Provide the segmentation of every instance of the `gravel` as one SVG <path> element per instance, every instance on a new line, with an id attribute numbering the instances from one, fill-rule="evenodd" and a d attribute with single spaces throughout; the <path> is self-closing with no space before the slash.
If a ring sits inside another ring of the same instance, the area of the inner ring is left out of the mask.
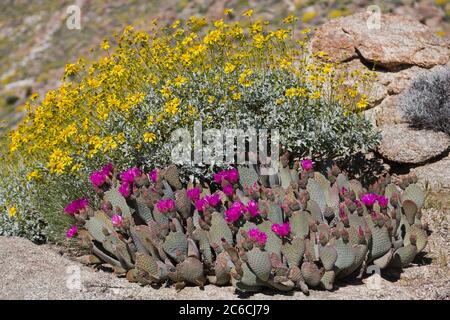
<path id="1" fill-rule="evenodd" d="M 450 212 L 442 212 L 432 209 L 424 211 L 423 218 L 431 230 L 426 256 L 418 258 L 413 266 L 406 268 L 401 275 L 383 272 L 381 279 L 377 274 L 366 278 L 361 282 L 354 281 L 345 283 L 338 283 L 334 292 L 313 290 L 308 297 L 300 292 L 281 294 L 269 291 L 247 296 L 240 295 L 231 287 L 216 287 L 208 284 L 203 291 L 196 287 L 187 287 L 178 293 L 173 287 L 153 288 L 131 283 L 110 273 L 82 265 L 60 248 L 50 245 L 36 245 L 22 238 L 12 237 L 0 237 L 0 299 L 105 299 L 109 300 L 122 299 L 195 299 L 202 300 L 214 298 L 218 300 L 229 299 L 271 299 L 280 300 L 293 299 L 297 300 L 306 299 L 450 299 L 450 267 L 449 263 L 450 251 Z"/>

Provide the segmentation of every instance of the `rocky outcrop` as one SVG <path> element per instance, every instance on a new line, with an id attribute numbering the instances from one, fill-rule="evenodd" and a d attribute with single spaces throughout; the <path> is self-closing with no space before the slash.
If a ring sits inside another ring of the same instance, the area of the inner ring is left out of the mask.
<path id="1" fill-rule="evenodd" d="M 400 124 L 396 125 L 388 125 L 381 127 L 383 137 L 382 142 L 379 148 L 379 152 L 387 159 L 398 163 L 409 164 L 419 164 L 438 156 L 447 151 L 450 146 L 450 138 L 447 134 L 440 132 L 436 132 L 428 130 L 415 130 L 411 128 L 406 124 Z"/>
<path id="2" fill-rule="evenodd" d="M 371 70 L 376 76 L 369 94 L 370 98 L 371 108 L 365 112 L 366 117 L 381 130 L 383 138 L 379 151 L 382 156 L 391 161 L 406 164 L 414 164 L 423 163 L 440 155 L 447 151 L 449 147 L 449 139 L 447 135 L 428 131 L 419 131 L 409 128 L 398 107 L 400 94 L 408 88 L 413 78 L 423 72 L 429 72 L 450 64 L 450 42 L 437 36 L 425 25 L 416 20 L 396 14 L 381 14 L 380 28 L 369 28 L 370 14 L 365 12 L 330 21 L 319 28 L 312 40 L 311 47 L 313 52 L 329 52 L 329 59 L 344 65 L 344 70 L 349 71 L 359 70 L 364 71 Z"/>
<path id="3" fill-rule="evenodd" d="M 446 41 L 433 34 L 428 27 L 413 19 L 395 14 L 381 14 L 380 28 L 371 27 L 371 13 L 364 12 L 328 22 L 319 28 L 312 42 L 313 51 L 322 51 L 334 54 L 330 57 L 336 62 L 347 62 L 354 59 L 360 59 L 367 63 L 390 70 L 410 66 L 417 66 L 425 68 L 430 68 L 436 65 L 445 65 L 450 59 L 450 46 Z"/>

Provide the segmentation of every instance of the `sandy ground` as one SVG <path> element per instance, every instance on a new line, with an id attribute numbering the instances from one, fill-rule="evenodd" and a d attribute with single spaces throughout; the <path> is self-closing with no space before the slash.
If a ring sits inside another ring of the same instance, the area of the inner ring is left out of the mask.
<path id="1" fill-rule="evenodd" d="M 406 269 L 400 276 L 392 274 L 382 274 L 383 278 L 375 276 L 364 279 L 363 282 L 337 283 L 336 290 L 331 292 L 317 290 L 311 292 L 308 297 L 298 291 L 288 295 L 279 294 L 268 291 L 248 296 L 239 295 L 232 287 L 219 288 L 209 285 L 203 291 L 196 287 L 188 287 L 177 293 L 173 287 L 155 288 L 129 283 L 126 279 L 118 278 L 109 272 L 101 271 L 82 265 L 66 255 L 55 246 L 46 245 L 38 246 L 22 238 L 10 238 L 0 237 L 0 299 L 158 299 L 198 299 L 202 300 L 219 299 L 368 299 L 450 299 L 450 267 L 449 263 L 450 251 L 449 212 L 444 214 L 435 210 L 427 210 L 424 214 L 425 221 L 429 224 L 431 232 L 426 255 L 416 260 L 414 265 Z"/>

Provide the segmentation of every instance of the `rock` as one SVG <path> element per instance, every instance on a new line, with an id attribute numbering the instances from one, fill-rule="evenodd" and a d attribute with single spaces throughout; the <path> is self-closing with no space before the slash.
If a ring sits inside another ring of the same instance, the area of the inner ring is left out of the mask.
<path id="1" fill-rule="evenodd" d="M 369 29 L 367 22 L 370 17 L 371 13 L 364 12 L 330 21 L 319 28 L 312 40 L 312 51 L 317 52 L 321 51 L 330 53 L 330 59 L 336 62 L 345 62 L 357 58 L 367 63 L 390 70 L 407 66 L 417 66 L 425 68 L 430 68 L 436 65 L 444 65 L 450 60 L 450 43 L 434 34 L 428 27 L 413 19 L 395 14 L 381 14 L 381 29 Z"/>
<path id="2" fill-rule="evenodd" d="M 424 185 L 426 182 L 433 189 L 438 189 L 438 190 L 442 188 L 446 189 L 450 189 L 450 157 L 448 156 L 436 162 L 413 168 L 411 171 L 415 173 L 419 179 L 419 182 Z"/>
<path id="3" fill-rule="evenodd" d="M 367 119 L 369 119 L 374 126 L 380 127 L 391 124 L 397 124 L 406 123 L 406 120 L 402 116 L 401 112 L 398 107 L 399 101 L 398 95 L 394 95 L 386 97 L 378 106 L 371 109 L 364 111 L 364 114 Z"/>
<path id="4" fill-rule="evenodd" d="M 450 138 L 447 134 L 440 132 L 436 132 L 428 130 L 415 130 L 409 127 L 408 124 L 398 124 L 394 125 L 386 125 L 381 127 L 382 134 L 383 138 L 378 150 L 379 153 L 388 160 L 404 164 L 418 164 L 423 163 L 442 154 L 447 151 L 450 146 Z"/>

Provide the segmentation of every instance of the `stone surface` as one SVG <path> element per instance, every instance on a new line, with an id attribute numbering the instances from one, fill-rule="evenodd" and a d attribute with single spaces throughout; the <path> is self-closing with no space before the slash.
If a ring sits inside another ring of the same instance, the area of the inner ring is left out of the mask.
<path id="1" fill-rule="evenodd" d="M 319 28 L 312 41 L 312 52 L 324 51 L 330 53 L 330 58 L 337 62 L 344 62 L 357 58 L 381 68 L 392 69 L 401 68 L 405 66 L 418 66 L 426 68 L 430 68 L 436 65 L 444 65 L 450 60 L 450 45 L 448 41 L 438 37 L 426 26 L 416 20 L 395 14 L 381 14 L 381 28 L 373 28 L 369 29 L 368 22 L 371 17 L 370 13 L 364 12 L 330 21 Z"/>
<path id="2" fill-rule="evenodd" d="M 415 173 L 423 185 L 427 184 L 434 190 L 446 189 L 450 189 L 450 157 L 446 157 L 436 162 L 413 168 L 411 171 Z"/>
<path id="3" fill-rule="evenodd" d="M 418 164 L 423 163 L 442 154 L 447 151 L 450 146 L 450 137 L 444 133 L 425 130 L 416 130 L 411 128 L 406 124 L 397 124 L 395 125 L 386 125 L 381 127 L 382 135 L 383 136 L 381 144 L 378 150 L 381 155 L 387 159 L 398 163 L 409 164 Z"/>
<path id="4" fill-rule="evenodd" d="M 445 255 L 449 254 L 449 233 L 445 232 L 448 227 L 448 216 L 441 217 L 438 224 L 433 224 L 435 213 L 431 211 L 425 211 L 422 218 L 431 225 L 432 231 L 430 244 L 437 244 L 426 249 L 436 262 L 426 265 L 416 264 L 404 270 L 399 281 L 391 282 L 382 278 L 380 287 L 354 282 L 338 283 L 335 291 L 331 292 L 320 290 L 311 290 L 309 297 L 298 291 L 288 295 L 274 292 L 270 290 L 248 296 L 241 296 L 237 294 L 232 286 L 220 287 L 207 285 L 203 291 L 196 287 L 186 287 L 178 293 L 174 287 L 162 287 L 158 289 L 147 286 L 143 287 L 137 284 L 128 282 L 125 278 L 118 278 L 114 274 L 102 271 L 98 271 L 80 264 L 69 257 L 60 255 L 64 248 L 46 245 L 38 246 L 23 238 L 9 237 L 0 237 L 0 299 L 48 299 L 55 300 L 67 299 L 78 300 L 83 299 L 92 300 L 96 299 L 113 300 L 133 299 L 158 300 L 175 300 L 179 299 L 188 300 L 208 300 L 212 298 L 219 300 L 234 300 L 244 298 L 254 300 L 271 299 L 275 300 L 352 299 L 448 299 L 450 281 L 448 277 L 449 268 L 439 264 L 439 260 L 434 258 L 443 250 Z M 382 276 L 386 277 L 386 272 L 382 272 Z M 78 287 L 76 280 L 80 280 Z"/>

